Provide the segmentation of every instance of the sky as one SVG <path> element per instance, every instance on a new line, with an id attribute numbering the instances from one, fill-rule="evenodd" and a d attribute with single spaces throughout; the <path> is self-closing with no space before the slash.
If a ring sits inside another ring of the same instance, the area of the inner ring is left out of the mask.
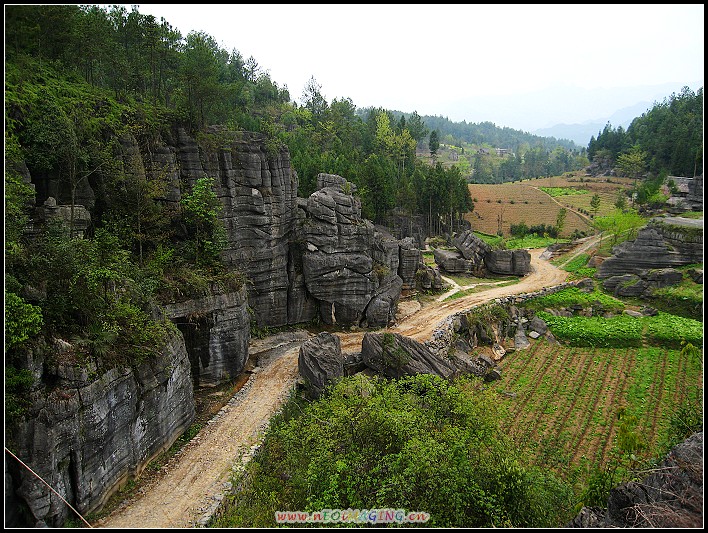
<path id="1" fill-rule="evenodd" d="M 704 4 L 487 4 L 137 4 L 139 12 L 163 18 L 185 36 L 192 31 L 204 31 L 226 51 L 238 50 L 245 60 L 252 56 L 279 87 L 287 86 L 292 100 L 300 103 L 304 88 L 313 76 L 326 100 L 349 98 L 359 109 L 371 106 L 426 115 L 444 116 L 455 122 L 493 122 L 497 125 L 530 131 L 560 123 L 570 124 L 606 118 L 622 108 L 646 101 L 649 106 L 688 85 L 694 92 L 703 85 L 704 45 Z"/>

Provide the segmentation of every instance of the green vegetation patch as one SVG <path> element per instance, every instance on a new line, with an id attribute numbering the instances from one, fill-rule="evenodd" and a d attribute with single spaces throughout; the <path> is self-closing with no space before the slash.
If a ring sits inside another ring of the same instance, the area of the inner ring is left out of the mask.
<path id="1" fill-rule="evenodd" d="M 564 265 L 561 268 L 566 271 L 571 272 L 575 272 L 579 269 L 586 266 L 588 261 L 590 257 L 589 254 L 582 253 L 577 256 L 569 261 Z"/>
<path id="2" fill-rule="evenodd" d="M 545 321 L 557 339 L 572 346 L 616 348 L 640 347 L 646 344 L 677 348 L 687 342 L 701 346 L 703 337 L 703 323 L 695 320 L 662 313 L 652 317 L 632 317 L 625 314 L 609 318 L 595 317 L 559 317 L 540 310 L 537 315 Z"/>
<path id="3" fill-rule="evenodd" d="M 560 239 L 548 236 L 537 236 L 533 234 L 518 238 L 513 238 L 505 240 L 505 249 L 531 249 L 547 247 L 552 244 L 566 242 L 570 242 L 570 239 Z"/>
<path id="4" fill-rule="evenodd" d="M 553 197 L 556 197 L 570 195 L 580 195 L 589 193 L 589 191 L 585 189 L 579 189 L 563 187 L 539 187 L 539 189 Z"/>
<path id="5" fill-rule="evenodd" d="M 703 325 L 702 321 L 661 312 L 656 315 L 642 318 L 648 343 L 656 345 L 679 349 L 686 343 L 690 343 L 696 346 L 702 345 L 703 339 Z"/>
<path id="6" fill-rule="evenodd" d="M 508 438 L 498 427 L 496 393 L 473 390 L 469 380 L 452 383 L 435 376 L 423 374 L 397 380 L 383 380 L 359 375 L 343 379 L 318 401 L 307 403 L 295 396 L 272 421 L 261 448 L 233 484 L 241 489 L 225 501 L 223 513 L 212 521 L 212 527 L 275 527 L 275 510 L 315 512 L 325 509 L 400 509 L 430 513 L 426 526 L 454 527 L 554 527 L 566 520 L 559 510 L 568 509 L 573 490 L 546 470 L 524 464 Z M 332 523 L 323 525 L 353 525 Z"/>
<path id="7" fill-rule="evenodd" d="M 652 294 L 652 305 L 657 308 L 665 312 L 681 316 L 698 320 L 702 320 L 703 312 L 703 285 L 689 281 L 683 281 L 680 285 L 662 288 L 655 290 Z"/>
<path id="8" fill-rule="evenodd" d="M 605 311 L 614 312 L 620 312 L 624 310 L 625 306 L 623 302 L 598 290 L 591 292 L 584 292 L 576 287 L 569 287 L 554 293 L 534 298 L 526 301 L 523 305 L 528 308 L 540 311 L 546 309 L 556 309 L 570 306 L 579 305 L 583 307 L 602 307 Z"/>
<path id="9" fill-rule="evenodd" d="M 642 335 L 643 329 L 641 320 L 627 315 L 620 315 L 612 318 L 592 317 L 559 317 L 540 310 L 537 315 L 543 319 L 559 341 L 567 343 L 572 346 L 585 347 L 614 347 L 619 348 L 638 347 L 642 346 L 643 339 Z"/>

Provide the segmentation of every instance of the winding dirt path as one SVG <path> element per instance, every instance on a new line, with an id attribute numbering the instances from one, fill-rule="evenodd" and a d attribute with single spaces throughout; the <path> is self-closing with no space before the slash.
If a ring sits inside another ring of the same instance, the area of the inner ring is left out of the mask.
<path id="1" fill-rule="evenodd" d="M 270 418 L 287 398 L 297 378 L 297 362 L 300 345 L 304 338 L 283 346 L 278 353 L 260 359 L 258 367 L 245 387 L 166 467 L 166 472 L 151 485 L 144 488 L 142 496 L 121 506 L 109 516 L 95 523 L 94 527 L 117 528 L 188 528 L 196 526 L 200 517 L 214 504 L 216 495 L 221 494 L 236 461 L 240 461 L 243 451 L 257 443 Z M 424 341 L 428 339 L 438 324 L 448 316 L 477 304 L 508 295 L 534 291 L 563 282 L 568 274 L 541 258 L 544 249 L 530 250 L 532 272 L 512 286 L 496 287 L 447 302 L 434 302 L 402 320 L 397 326 L 387 329 Z M 340 333 L 343 352 L 359 352 L 364 332 Z"/>
<path id="2" fill-rule="evenodd" d="M 562 283 L 569 273 L 559 269 L 540 257 L 545 249 L 530 250 L 532 272 L 523 278 L 517 284 L 502 287 L 496 286 L 484 291 L 467 295 L 453 300 L 431 304 L 408 317 L 395 326 L 386 331 L 399 333 L 423 342 L 431 337 L 434 330 L 448 316 L 476 305 L 498 298 L 510 295 L 536 291 L 544 288 Z M 360 351 L 363 337 L 365 332 L 339 334 L 343 352 L 351 353 Z"/>

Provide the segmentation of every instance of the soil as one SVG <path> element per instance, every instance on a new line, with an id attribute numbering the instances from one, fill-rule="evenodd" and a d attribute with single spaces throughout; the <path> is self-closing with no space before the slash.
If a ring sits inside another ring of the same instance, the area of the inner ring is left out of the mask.
<path id="1" fill-rule="evenodd" d="M 142 482 L 138 491 L 129 499 L 121 503 L 110 515 L 95 522 L 93 527 L 122 528 L 178 528 L 195 527 L 224 490 L 233 468 L 261 438 L 269 420 L 288 397 L 298 378 L 297 362 L 300 344 L 308 337 L 304 334 L 276 342 L 278 349 L 259 359 L 246 383 L 239 391 L 197 435 L 155 475 L 146 482 Z M 422 342 L 430 338 L 434 330 L 447 316 L 487 301 L 504 296 L 534 291 L 563 282 L 568 274 L 541 258 L 544 249 L 530 250 L 532 272 L 513 285 L 500 287 L 492 286 L 487 290 L 445 302 L 431 301 L 417 311 L 403 318 L 387 331 L 401 333 Z M 224 401 L 225 390 L 222 394 L 201 391 L 202 395 L 197 401 L 202 416 L 208 418 Z M 364 331 L 339 332 L 343 353 L 360 352 Z"/>

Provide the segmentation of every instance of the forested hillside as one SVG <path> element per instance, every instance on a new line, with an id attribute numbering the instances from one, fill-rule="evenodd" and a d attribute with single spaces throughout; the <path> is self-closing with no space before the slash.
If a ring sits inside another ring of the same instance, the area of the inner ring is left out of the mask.
<path id="1" fill-rule="evenodd" d="M 614 129 L 609 122 L 597 137 L 591 138 L 588 148 L 588 157 L 594 162 L 608 166 L 616 166 L 629 177 L 637 177 L 649 172 L 656 176 L 660 174 L 692 177 L 703 173 L 703 87 L 695 93 L 685 86 L 680 95 L 673 94 L 654 106 L 639 117 L 635 118 L 626 130 L 621 125 Z"/>

